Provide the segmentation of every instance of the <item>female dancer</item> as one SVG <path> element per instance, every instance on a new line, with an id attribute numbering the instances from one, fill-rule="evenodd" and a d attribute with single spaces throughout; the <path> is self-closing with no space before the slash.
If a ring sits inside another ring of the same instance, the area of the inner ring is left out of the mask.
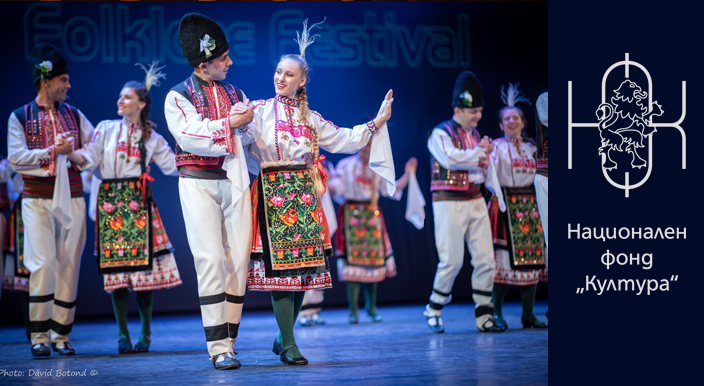
<path id="1" fill-rule="evenodd" d="M 376 303 L 378 283 L 389 277 L 396 277 L 396 266 L 383 215 L 378 206 L 379 195 L 398 201 L 401 197 L 403 190 L 407 185 L 411 173 L 415 173 L 418 161 L 413 157 L 406 163 L 404 175 L 396 183 L 396 193 L 390 197 L 384 189 L 378 189 L 384 179 L 372 173 L 369 167 L 369 158 L 371 146 L 367 145 L 356 155 L 342 159 L 337 165 L 335 174 L 328 185 L 334 197 L 343 200 L 338 212 L 337 222 L 342 225 L 342 230 L 335 235 L 335 251 L 337 257 L 339 279 L 346 282 L 347 296 L 350 313 L 349 324 L 358 324 L 358 302 L 360 286 L 364 286 L 365 307 L 373 322 L 382 322 L 382 317 L 377 311 Z"/>
<path id="2" fill-rule="evenodd" d="M 170 242 L 153 199 L 149 183 L 153 178 L 149 176 L 147 161 L 153 160 L 165 175 L 177 175 L 174 154 L 163 137 L 154 131 L 154 125 L 149 119 L 151 100 L 149 89 L 165 77 L 153 61 L 147 72 L 145 82 L 131 81 L 125 84 L 117 101 L 118 113 L 123 119 L 101 121 L 96 128 L 93 140 L 87 148 L 99 169 L 96 173 L 102 180 L 97 196 L 96 245 L 99 258 L 99 270 L 104 276 L 104 289 L 111 294 L 115 314 L 119 329 L 118 353 L 145 352 L 149 349 L 151 332 L 150 327 L 153 305 L 153 290 L 173 287 L 182 283 Z M 136 292 L 142 327 L 140 337 L 133 350 L 127 325 L 128 288 Z"/>
<path id="3" fill-rule="evenodd" d="M 272 292 L 272 303 L 280 332 L 274 343 L 273 352 L 279 356 L 282 362 L 292 365 L 304 365 L 308 363 L 296 346 L 293 330 L 306 290 L 332 287 L 326 250 L 331 250 L 329 231 L 319 199 L 326 189 L 324 171 L 320 163 L 319 148 L 332 152 L 353 153 L 372 140 L 372 160 L 383 151 L 386 155 L 384 159 L 390 161 L 391 152 L 385 125 L 391 114 L 392 91 L 389 91 L 376 119 L 351 129 L 339 128 L 308 107 L 306 84 L 309 67 L 305 57 L 305 48 L 314 41 L 305 21 L 302 37 L 298 39 L 301 55 L 285 55 L 281 57 L 274 75 L 276 98 L 255 102 L 253 123 L 261 130 L 261 137 L 249 147 L 249 172 L 258 176 L 252 187 L 253 227 L 253 250 L 247 286 L 251 290 L 268 290 Z M 392 194 L 394 190 L 393 165 L 385 162 L 372 165 L 374 172 L 383 173 Z"/>
<path id="4" fill-rule="evenodd" d="M 522 110 L 514 105 L 519 101 L 528 101 L 515 86 L 509 83 L 508 94 L 502 89 L 502 98 L 506 106 L 499 111 L 500 127 L 506 136 L 493 141 L 494 147 L 489 159 L 494 163 L 500 185 L 503 189 L 507 210 L 503 213 L 499 211 L 497 199 L 493 196 L 490 206 L 490 216 L 495 247 L 496 264 L 493 293 L 494 317 L 496 324 L 504 329 L 508 327 L 502 315 L 502 304 L 510 285 L 520 286 L 523 307 L 522 322 L 524 328 L 546 328 L 547 324 L 542 323 L 532 314 L 537 285 L 541 271 L 545 266 L 545 246 L 540 213 L 535 195 L 534 181 L 536 170 L 535 155 L 537 148 L 531 140 L 523 138 L 522 131 L 525 126 L 525 120 Z"/>

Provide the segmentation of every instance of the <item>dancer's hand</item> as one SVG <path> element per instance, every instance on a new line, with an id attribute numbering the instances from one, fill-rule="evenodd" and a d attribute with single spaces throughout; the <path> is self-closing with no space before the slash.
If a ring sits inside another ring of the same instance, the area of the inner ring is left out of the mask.
<path id="1" fill-rule="evenodd" d="M 487 153 L 491 153 L 493 150 L 493 143 L 491 139 L 487 136 L 484 136 L 480 143 L 479 142 L 479 146 L 485 148 Z"/>
<path id="2" fill-rule="evenodd" d="M 417 169 L 417 159 L 413 157 L 411 157 L 407 162 L 405 166 L 405 173 L 409 174 L 411 173 L 415 173 Z"/>
<path id="3" fill-rule="evenodd" d="M 73 152 L 73 148 L 74 138 L 72 137 L 67 137 L 61 136 L 56 143 L 55 148 L 55 155 L 64 155 L 69 154 Z"/>
<path id="4" fill-rule="evenodd" d="M 239 102 L 233 106 L 230 112 L 230 127 L 234 128 L 243 126 L 247 125 L 253 121 L 254 114 L 253 113 L 253 105 L 250 104 L 248 99 L 245 98 L 244 102 Z M 245 109 L 240 113 L 233 113 L 233 111 L 239 111 L 243 108 Z"/>
<path id="5" fill-rule="evenodd" d="M 393 90 L 389 90 L 386 96 L 384 101 L 384 105 L 382 109 L 378 115 L 374 120 L 375 125 L 379 128 L 391 117 L 392 109 L 391 107 L 393 102 Z"/>

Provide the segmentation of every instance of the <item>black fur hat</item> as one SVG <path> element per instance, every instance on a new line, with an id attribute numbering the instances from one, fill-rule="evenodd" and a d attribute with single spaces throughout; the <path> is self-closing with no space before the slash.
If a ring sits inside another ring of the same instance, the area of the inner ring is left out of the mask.
<path id="1" fill-rule="evenodd" d="M 471 71 L 463 71 L 458 77 L 455 82 L 452 98 L 452 107 L 463 107 L 474 108 L 483 106 L 482 88 L 476 76 Z"/>
<path id="2" fill-rule="evenodd" d="M 57 48 L 48 43 L 38 43 L 33 49 L 29 61 L 30 72 L 32 77 L 32 82 L 35 83 L 43 78 L 50 79 L 56 76 L 69 73 L 65 58 Z"/>
<path id="3" fill-rule="evenodd" d="M 191 66 L 196 67 L 200 64 L 215 59 L 228 51 L 229 47 L 225 34 L 216 22 L 204 15 L 199 13 L 188 13 L 182 17 L 179 26 L 179 39 L 181 47 L 186 58 Z"/>

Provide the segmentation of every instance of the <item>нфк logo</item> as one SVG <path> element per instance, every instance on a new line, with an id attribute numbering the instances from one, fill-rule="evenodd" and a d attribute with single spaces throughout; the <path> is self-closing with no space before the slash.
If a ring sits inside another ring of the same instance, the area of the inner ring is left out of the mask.
<path id="1" fill-rule="evenodd" d="M 680 131 L 682 138 L 682 168 L 686 170 L 686 139 L 684 131 L 680 125 L 685 118 L 686 108 L 686 82 L 682 81 L 682 114 L 679 120 L 673 123 L 654 123 L 653 118 L 664 114 L 662 106 L 653 100 L 652 83 L 650 75 L 643 65 L 630 60 L 626 52 L 625 60 L 614 64 L 605 72 L 602 82 L 602 100 L 596 111 L 598 123 L 572 123 L 572 81 L 568 81 L 568 168 L 572 170 L 572 127 L 598 127 L 601 140 L 599 151 L 604 175 L 609 183 L 620 189 L 624 189 L 626 197 L 629 197 L 629 191 L 642 185 L 649 178 L 652 168 L 652 150 L 654 133 L 661 127 L 674 127 Z M 625 184 L 618 184 L 612 180 L 608 172 L 617 169 L 628 170 L 629 165 L 633 170 L 648 166 L 647 173 L 643 179 L 636 184 L 629 184 L 629 172 L 625 172 Z M 607 80 L 612 70 L 620 66 L 625 66 L 625 78 L 616 89 L 610 90 L 607 96 Z M 640 68 L 647 79 L 647 91 L 643 90 L 637 83 L 629 78 L 630 66 Z M 611 157 L 617 152 L 627 153 L 632 156 L 630 164 L 614 162 Z M 648 142 L 648 161 L 644 160 L 637 150 L 645 147 L 646 138 Z"/>

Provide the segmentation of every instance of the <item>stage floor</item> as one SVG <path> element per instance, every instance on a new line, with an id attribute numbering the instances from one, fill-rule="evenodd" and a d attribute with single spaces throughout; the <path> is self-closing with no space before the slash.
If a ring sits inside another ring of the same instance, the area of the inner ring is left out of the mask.
<path id="1" fill-rule="evenodd" d="M 322 310 L 327 325 L 308 327 L 295 326 L 298 347 L 311 363 L 307 366 L 289 366 L 282 363 L 270 350 L 278 329 L 272 312 L 244 312 L 235 349 L 242 367 L 236 370 L 215 371 L 208 357 L 200 316 L 155 316 L 152 325 L 152 344 L 149 353 L 122 355 L 117 354 L 117 328 L 115 320 L 76 322 L 70 340 L 78 355 L 71 357 L 59 357 L 56 353 L 41 359 L 33 358 L 22 327 L 0 327 L 0 379 L 2 384 L 39 383 L 94 384 L 247 384 L 251 385 L 306 384 L 314 385 L 363 383 L 376 385 L 445 384 L 492 386 L 497 385 L 548 385 L 548 330 L 523 330 L 520 321 L 521 303 L 505 303 L 504 314 L 510 330 L 497 334 L 480 333 L 474 325 L 474 304 L 451 304 L 443 310 L 445 334 L 433 334 L 426 325 L 422 306 L 380 307 L 383 323 L 372 324 L 364 311 L 360 310 L 360 325 L 347 325 L 347 311 L 342 309 Z M 138 318 L 130 318 L 129 325 L 133 344 L 138 340 L 140 326 Z M 537 302 L 534 313 L 544 322 L 548 303 Z"/>

